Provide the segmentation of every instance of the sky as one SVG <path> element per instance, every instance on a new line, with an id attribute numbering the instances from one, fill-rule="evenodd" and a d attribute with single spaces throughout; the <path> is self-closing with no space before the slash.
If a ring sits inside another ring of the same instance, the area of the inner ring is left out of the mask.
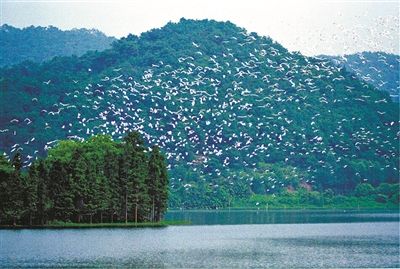
<path id="1" fill-rule="evenodd" d="M 95 28 L 110 36 L 123 37 L 131 33 L 136 35 L 154 28 L 160 28 L 170 21 L 177 22 L 183 17 L 190 19 L 213 19 L 219 21 L 230 21 L 241 27 L 264 36 L 269 36 L 273 39 L 292 51 L 299 51 L 306 55 L 339 55 L 348 54 L 364 51 L 382 51 L 399 54 L 399 16 L 400 0 L 267 0 L 133 0 L 21 0 L 0 0 L 0 14 L 1 24 L 9 24 L 20 28 L 32 25 L 37 26 L 47 26 L 52 25 L 64 30 L 75 28 Z"/>

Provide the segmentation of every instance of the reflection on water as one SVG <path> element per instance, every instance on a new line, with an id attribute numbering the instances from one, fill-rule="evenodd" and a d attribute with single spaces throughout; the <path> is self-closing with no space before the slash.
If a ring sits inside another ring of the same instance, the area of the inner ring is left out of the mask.
<path id="1" fill-rule="evenodd" d="M 368 211 L 355 211 L 337 210 L 335 211 L 327 210 L 245 210 L 175 210 L 173 211 L 169 211 L 166 215 L 166 220 L 185 220 L 190 222 L 193 224 L 205 225 L 214 224 L 267 224 L 290 223 L 337 223 L 364 222 L 399 221 L 399 214 L 395 211 L 380 212 Z"/>
<path id="2" fill-rule="evenodd" d="M 33 268 L 79 267 L 84 268 L 198 268 L 281 268 L 300 267 L 304 268 L 351 267 L 399 267 L 399 221 L 382 222 L 271 224 L 169 226 L 165 228 L 122 229 L 90 229 L 42 230 L 0 230 L 0 268 L 20 267 Z M 383 216 L 369 213 L 369 218 L 375 219 Z"/>

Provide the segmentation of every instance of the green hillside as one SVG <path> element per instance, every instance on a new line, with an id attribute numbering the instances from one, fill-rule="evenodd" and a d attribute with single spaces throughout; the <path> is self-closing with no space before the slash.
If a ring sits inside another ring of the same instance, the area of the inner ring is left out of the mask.
<path id="1" fill-rule="evenodd" d="M 218 207 L 227 205 L 232 198 L 248 197 L 253 194 L 278 194 L 283 191 L 302 188 L 320 190 L 332 189 L 336 194 L 345 194 L 353 191 L 357 183 L 364 182 L 377 186 L 382 182 L 393 183 L 398 180 L 398 156 L 399 107 L 391 99 L 388 93 L 377 90 L 351 73 L 327 60 L 313 58 L 290 52 L 269 38 L 249 33 L 229 22 L 182 20 L 178 23 L 169 23 L 161 29 L 155 29 L 138 36 L 131 35 L 113 43 L 112 48 L 101 52 L 90 52 L 80 57 L 59 57 L 42 64 L 24 63 L 8 69 L 0 69 L 1 89 L 0 149 L 10 156 L 20 148 L 27 166 L 38 156 L 42 156 L 61 139 L 83 140 L 95 134 L 108 134 L 118 141 L 129 131 L 139 131 L 148 145 L 158 144 L 168 159 L 171 191 L 169 203 L 171 207 Z"/>
<path id="2" fill-rule="evenodd" d="M 21 29 L 5 24 L 0 26 L 0 46 L 1 50 L 0 57 L 0 66 L 14 65 L 25 61 L 42 62 L 51 59 L 56 56 L 69 56 L 76 55 L 80 56 L 90 50 L 96 50 L 100 51 L 110 47 L 115 38 L 105 36 L 103 33 L 96 30 L 80 29 L 75 29 L 67 31 L 63 31 L 53 26 L 45 27 L 36 27 L 32 26 Z"/>
<path id="3" fill-rule="evenodd" d="M 399 102 L 400 84 L 399 80 L 400 64 L 400 56 L 398 55 L 381 52 L 363 52 L 360 53 L 342 56 L 321 56 L 331 59 L 336 64 L 345 66 L 347 70 L 355 74 L 359 78 L 371 84 L 380 90 L 389 92 L 389 93 L 394 101 Z"/>

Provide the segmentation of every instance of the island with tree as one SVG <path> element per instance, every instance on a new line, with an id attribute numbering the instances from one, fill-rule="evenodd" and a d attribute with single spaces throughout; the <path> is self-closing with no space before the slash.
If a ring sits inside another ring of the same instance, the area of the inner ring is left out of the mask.
<path id="1" fill-rule="evenodd" d="M 57 145 L 49 151 L 46 158 L 37 160 L 25 171 L 22 168 L 21 154 L 17 151 L 10 162 L 4 156 L 0 157 L 0 219 L 2 225 L 48 226 L 55 223 L 131 223 L 160 222 L 167 207 L 168 191 L 168 177 L 165 159 L 157 146 L 147 148 L 139 132 L 130 132 L 119 142 L 113 141 L 110 136 L 100 135 L 94 136 L 85 141 L 66 140 L 58 141 Z"/>

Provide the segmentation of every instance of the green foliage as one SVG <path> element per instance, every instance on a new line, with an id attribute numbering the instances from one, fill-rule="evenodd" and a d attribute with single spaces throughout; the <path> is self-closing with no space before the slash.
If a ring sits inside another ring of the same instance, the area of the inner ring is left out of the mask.
<path id="1" fill-rule="evenodd" d="M 149 173 L 147 183 L 149 195 L 151 206 L 151 216 L 153 221 L 159 221 L 161 218 L 163 213 L 166 209 L 167 204 L 168 200 L 168 174 L 167 169 L 163 155 L 161 154 L 158 146 L 152 146 L 150 156 L 148 163 L 148 169 Z"/>
<path id="2" fill-rule="evenodd" d="M 90 215 L 107 209 L 120 219 L 126 211 L 130 218 L 136 215 L 136 203 L 141 216 L 151 215 L 154 210 L 149 196 L 137 197 L 135 193 L 150 186 L 154 190 L 156 183 L 143 184 L 145 178 L 158 178 L 159 173 L 149 174 L 141 163 L 151 166 L 142 155 L 131 153 L 142 147 L 132 143 L 124 149 L 111 147 L 100 154 L 86 154 L 88 147 L 65 139 L 84 141 L 95 134 L 111 135 L 114 140 L 121 140 L 129 130 L 136 130 L 152 144 L 157 144 L 166 155 L 170 177 L 169 206 L 176 208 L 212 208 L 228 206 L 233 199 L 249 197 L 253 195 L 276 195 L 285 190 L 296 191 L 302 188 L 323 193 L 327 188 L 338 194 L 348 196 L 360 182 L 367 182 L 375 187 L 382 183 L 397 183 L 399 176 L 398 122 L 399 108 L 386 92 L 382 92 L 331 61 L 309 57 L 290 52 L 269 38 L 250 33 L 229 22 L 223 23 L 208 20 L 196 21 L 183 19 L 178 23 L 169 23 L 161 29 L 155 29 L 138 36 L 131 35 L 115 42 L 110 49 L 100 52 L 89 52 L 79 57 L 58 57 L 42 64 L 24 63 L 0 70 L 1 91 L 0 148 L 10 155 L 19 147 L 26 157 L 23 161 L 24 166 L 29 165 L 28 155 L 33 158 L 48 155 L 48 162 L 58 160 L 63 164 L 71 163 L 73 168 L 64 169 L 72 178 L 62 178 L 75 190 L 80 213 Z M 108 159 L 104 168 L 97 164 L 97 159 Z M 320 199 L 311 193 L 308 198 L 320 204 Z M 102 196 L 107 197 L 107 203 L 98 203 Z M 86 188 L 95 181 L 100 183 Z M 50 150 L 59 140 L 64 140 Z M 387 199 L 399 199 L 393 195 Z"/>
<path id="3" fill-rule="evenodd" d="M 376 188 L 376 192 L 379 193 L 383 194 L 389 197 L 390 197 L 400 192 L 399 185 L 400 187 L 400 184 L 394 184 L 382 183 Z"/>
<path id="4" fill-rule="evenodd" d="M 0 214 L 1 212 L 0 220 L 9 219 L 15 224 L 16 222 L 21 216 L 23 212 L 22 207 L 23 209 L 22 185 L 21 175 L 14 165 L 18 163 L 19 152 L 14 159 L 14 164 L 13 166 L 4 156 L 0 156 Z"/>
<path id="5" fill-rule="evenodd" d="M 289 191 L 285 190 L 278 194 L 266 195 L 253 195 L 249 198 L 239 199 L 235 199 L 231 205 L 233 208 L 248 208 L 271 209 L 294 208 L 298 209 L 311 208 L 345 208 L 350 209 L 363 208 L 367 209 L 378 208 L 398 208 L 399 206 L 398 193 L 392 193 L 392 201 L 387 196 L 379 191 L 383 188 L 376 188 L 376 192 L 372 193 L 373 187 L 365 183 L 357 186 L 357 190 L 363 189 L 363 193 L 369 193 L 369 195 L 358 196 L 342 195 L 335 195 L 330 189 L 322 193 L 315 191 L 309 191 L 302 188 L 296 191 Z M 398 184 L 388 184 L 391 189 L 398 188 Z"/>
<path id="6" fill-rule="evenodd" d="M 0 219 L 2 223 L 38 224 L 43 225 L 49 222 L 84 222 L 122 221 L 127 222 L 160 221 L 166 209 L 168 186 L 168 178 L 165 161 L 163 156 L 157 147 L 153 147 L 153 151 L 149 155 L 145 150 L 144 141 L 137 132 L 127 134 L 123 142 L 115 142 L 108 136 L 94 136 L 84 142 L 68 141 L 60 141 L 57 146 L 51 149 L 46 159 L 34 162 L 29 168 L 26 174 L 19 171 L 21 155 L 18 151 L 10 163 L 4 156 L 0 156 L 0 192 L 1 196 Z"/>
<path id="7" fill-rule="evenodd" d="M 0 67 L 4 66 L 17 64 L 25 61 L 42 62 L 50 59 L 56 56 L 67 56 L 76 55 L 80 56 L 88 51 L 95 50 L 103 50 L 110 47 L 111 43 L 116 39 L 106 36 L 97 30 L 75 29 L 68 31 L 63 31 L 55 27 L 35 27 L 31 26 L 26 28 L 20 29 L 5 24 L 0 27 L 0 46 L 2 49 L 0 56 Z"/>
<path id="8" fill-rule="evenodd" d="M 385 53 L 383 52 L 363 52 L 355 54 L 340 56 L 321 56 L 330 59 L 336 64 L 342 65 L 346 67 L 346 69 L 353 73 L 358 77 L 370 83 L 380 90 L 389 92 L 395 102 L 399 102 L 399 87 L 400 57 L 399 55 Z"/>
<path id="9" fill-rule="evenodd" d="M 138 215 L 149 215 L 149 207 L 150 203 L 148 186 L 146 184 L 146 179 L 149 177 L 148 172 L 148 163 L 143 140 L 138 132 L 131 132 L 124 139 L 125 144 L 124 151 L 122 156 L 123 160 L 124 168 L 128 168 L 124 172 L 125 176 L 126 188 L 125 192 L 127 199 L 127 206 L 133 208 L 133 215 L 136 222 L 138 219 Z"/>
<path id="10" fill-rule="evenodd" d="M 387 203 L 388 197 L 386 195 L 382 194 L 377 194 L 375 198 L 375 201 L 379 203 Z"/>
<path id="11" fill-rule="evenodd" d="M 373 194 L 375 193 L 375 189 L 374 188 L 371 184 L 367 183 L 361 183 L 357 185 L 354 192 L 355 192 L 355 195 L 359 197 L 372 195 Z"/>

